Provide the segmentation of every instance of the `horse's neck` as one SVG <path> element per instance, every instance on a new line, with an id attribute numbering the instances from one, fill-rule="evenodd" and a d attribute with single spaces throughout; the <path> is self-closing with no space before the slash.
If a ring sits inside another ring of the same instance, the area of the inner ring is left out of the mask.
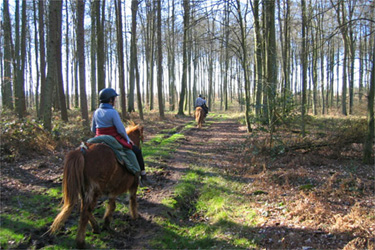
<path id="1" fill-rule="evenodd" d="M 137 147 L 140 147 L 140 141 L 139 137 L 140 139 L 139 131 L 137 130 L 133 131 L 131 131 L 128 135 L 129 137 L 134 143 Z"/>

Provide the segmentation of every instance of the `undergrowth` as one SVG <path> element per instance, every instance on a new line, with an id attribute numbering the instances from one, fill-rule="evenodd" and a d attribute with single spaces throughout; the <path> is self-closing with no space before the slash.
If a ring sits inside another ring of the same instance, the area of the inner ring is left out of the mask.
<path id="1" fill-rule="evenodd" d="M 0 122 L 1 136 L 1 143 L 0 148 L 1 156 L 1 160 L 7 162 L 13 162 L 25 158 L 32 157 L 35 153 L 47 155 L 52 153 L 59 148 L 64 147 L 74 147 L 78 145 L 92 136 L 89 129 L 81 126 L 82 120 L 78 110 L 69 110 L 69 122 L 63 122 L 58 113 L 54 112 L 52 122 L 52 131 L 46 131 L 43 126 L 43 122 L 35 118 L 35 115 L 29 115 L 22 119 L 18 119 L 15 115 L 7 110 L 4 110 L 1 114 Z"/>

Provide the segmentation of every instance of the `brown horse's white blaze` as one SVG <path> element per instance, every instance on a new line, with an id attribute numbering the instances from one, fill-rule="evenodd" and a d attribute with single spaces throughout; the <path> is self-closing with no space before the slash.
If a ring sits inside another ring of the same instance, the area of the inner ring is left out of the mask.
<path id="1" fill-rule="evenodd" d="M 197 107 L 195 111 L 195 119 L 197 123 L 197 128 L 202 128 L 203 121 L 204 121 L 205 112 L 202 107 Z"/>
<path id="2" fill-rule="evenodd" d="M 93 229 L 94 233 L 100 233 L 100 229 L 98 224 L 92 213 L 96 205 L 98 198 L 102 195 L 107 195 L 109 200 L 104 217 L 104 229 L 109 228 L 113 213 L 116 205 L 115 200 L 117 196 L 125 192 L 130 192 L 130 212 L 133 219 L 137 218 L 138 214 L 137 209 L 137 200 L 136 196 L 139 179 L 121 166 L 120 166 L 112 149 L 106 145 L 102 144 L 92 144 L 86 143 L 87 149 L 81 150 L 80 148 L 69 152 L 66 156 L 64 165 L 63 186 L 63 206 L 60 213 L 58 214 L 50 228 L 50 233 L 54 233 L 59 230 L 68 218 L 80 196 L 81 199 L 81 208 L 80 219 L 76 238 L 77 248 L 85 248 L 85 238 L 87 223 L 89 222 Z M 139 141 L 143 136 L 143 130 L 137 129 L 128 135 L 135 143 L 136 137 Z M 135 131 L 138 131 L 139 135 L 135 135 Z"/>

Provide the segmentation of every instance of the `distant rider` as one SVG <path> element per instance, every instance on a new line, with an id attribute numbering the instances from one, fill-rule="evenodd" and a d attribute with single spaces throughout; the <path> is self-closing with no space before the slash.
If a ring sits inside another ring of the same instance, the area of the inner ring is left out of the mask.
<path id="1" fill-rule="evenodd" d="M 201 96 L 203 95 L 200 94 L 199 95 L 195 102 L 195 108 L 199 107 L 203 107 L 202 108 L 205 112 L 205 117 L 208 113 L 208 107 L 207 107 L 205 98 Z"/>

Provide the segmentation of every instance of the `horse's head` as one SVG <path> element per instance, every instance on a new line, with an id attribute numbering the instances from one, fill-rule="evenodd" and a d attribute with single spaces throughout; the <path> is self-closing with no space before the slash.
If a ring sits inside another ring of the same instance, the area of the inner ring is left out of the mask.
<path id="1" fill-rule="evenodd" d="M 142 143 L 144 139 L 143 132 L 143 126 L 138 124 L 138 125 L 131 121 L 129 125 L 128 127 L 127 125 L 126 131 L 129 137 L 134 143 L 134 144 L 140 148 L 141 141 Z"/>

